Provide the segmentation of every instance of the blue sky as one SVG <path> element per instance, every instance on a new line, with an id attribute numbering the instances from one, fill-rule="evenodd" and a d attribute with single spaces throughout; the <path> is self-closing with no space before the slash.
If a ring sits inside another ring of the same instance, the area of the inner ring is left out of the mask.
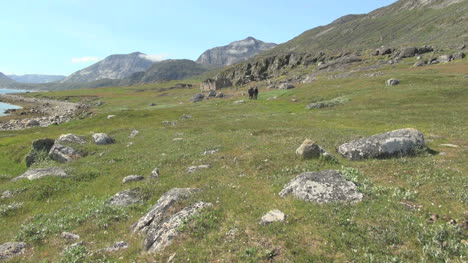
<path id="1" fill-rule="evenodd" d="M 112 54 L 123 54 L 139 51 L 160 58 L 186 58 L 194 60 L 207 49 L 251 36 L 267 42 L 283 43 L 309 29 L 329 23 L 342 15 L 365 13 L 394 2 L 395 0 L 257 0 L 218 1 L 212 0 L 183 1 L 179 0 L 135 0 L 129 1 L 109 0 L 0 0 L 0 26 L 2 38 L 0 40 L 0 71 L 9 74 L 59 74 L 68 75 Z"/>

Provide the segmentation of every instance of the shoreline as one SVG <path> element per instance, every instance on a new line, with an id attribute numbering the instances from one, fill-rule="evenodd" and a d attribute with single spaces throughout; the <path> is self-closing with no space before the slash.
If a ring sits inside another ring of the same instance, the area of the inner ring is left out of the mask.
<path id="1" fill-rule="evenodd" d="M 7 110 L 7 115 L 0 116 L 0 131 L 17 130 L 21 130 L 33 127 L 47 127 L 51 125 L 56 125 L 70 121 L 70 120 L 87 109 L 87 107 L 83 104 L 47 99 L 30 98 L 22 96 L 18 94 L 0 94 L 0 101 L 9 104 L 21 107 L 20 109 L 15 109 Z"/>

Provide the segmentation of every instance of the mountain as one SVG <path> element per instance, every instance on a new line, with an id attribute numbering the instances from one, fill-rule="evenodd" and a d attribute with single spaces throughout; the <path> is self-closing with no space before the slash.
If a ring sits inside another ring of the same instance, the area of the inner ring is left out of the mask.
<path id="1" fill-rule="evenodd" d="M 0 85 L 8 85 L 14 83 L 15 81 L 9 78 L 4 74 L 1 71 L 0 73 Z"/>
<path id="2" fill-rule="evenodd" d="M 138 72 L 133 74 L 128 78 L 129 84 L 142 83 L 149 83 L 162 81 L 175 80 L 179 80 L 199 75 L 207 71 L 209 67 L 202 65 L 198 64 L 191 60 L 183 59 L 178 60 L 167 60 L 155 63 L 147 70 L 144 72 Z"/>
<path id="3" fill-rule="evenodd" d="M 327 25 L 308 30 L 295 38 L 268 51 L 266 55 L 276 54 L 313 52 L 330 50 L 349 51 L 360 49 L 372 49 L 384 46 L 414 46 L 431 45 L 443 47 L 462 44 L 468 37 L 468 0 L 401 0 L 390 5 L 363 15 L 350 15 L 342 17 Z"/>
<path id="4" fill-rule="evenodd" d="M 195 61 L 199 64 L 215 66 L 219 67 L 228 66 L 248 59 L 264 52 L 271 49 L 277 45 L 273 43 L 266 43 L 256 39 L 252 37 L 249 37 L 243 40 L 233 42 L 228 45 L 207 50 Z"/>
<path id="5" fill-rule="evenodd" d="M 144 71 L 146 71 L 155 62 L 149 59 L 145 54 L 139 52 L 135 52 L 130 54 L 124 54 L 112 55 L 86 68 L 72 74 L 63 80 L 62 83 L 77 83 L 90 82 L 103 79 L 122 79 L 128 77 L 134 73 Z"/>
<path id="6" fill-rule="evenodd" d="M 56 75 L 47 75 L 31 74 L 27 74 L 25 75 L 8 75 L 9 78 L 16 81 L 16 82 L 23 83 L 47 83 L 60 81 L 66 78 L 66 76 Z"/>

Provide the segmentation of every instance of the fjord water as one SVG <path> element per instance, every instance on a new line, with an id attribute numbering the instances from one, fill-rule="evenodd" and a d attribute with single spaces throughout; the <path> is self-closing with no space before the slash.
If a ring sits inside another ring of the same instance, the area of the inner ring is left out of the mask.
<path id="1" fill-rule="evenodd" d="M 10 109 L 17 109 L 21 108 L 21 107 L 14 105 L 0 102 L 0 116 L 6 115 L 4 114 L 5 110 Z M 18 90 L 6 89 L 0 88 L 0 94 L 15 93 L 19 93 L 24 91 Z"/>

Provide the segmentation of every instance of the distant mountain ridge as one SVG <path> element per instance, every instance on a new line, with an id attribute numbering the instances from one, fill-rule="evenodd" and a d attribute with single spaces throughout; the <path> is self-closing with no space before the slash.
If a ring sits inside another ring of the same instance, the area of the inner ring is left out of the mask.
<path id="1" fill-rule="evenodd" d="M 15 81 L 9 78 L 4 74 L 1 71 L 0 74 L 0 85 L 6 85 L 12 84 L 16 82 Z M 1 89 L 1 86 L 0 87 Z"/>
<path id="2" fill-rule="evenodd" d="M 241 62 L 262 53 L 275 47 L 277 45 L 273 43 L 266 43 L 262 41 L 256 39 L 252 37 L 249 37 L 243 40 L 233 42 L 225 46 L 217 47 L 207 50 L 195 61 L 199 64 L 215 66 L 220 67 L 227 66 Z"/>
<path id="3" fill-rule="evenodd" d="M 78 71 L 65 78 L 61 83 L 77 83 L 90 82 L 105 79 L 123 79 L 137 72 L 146 71 L 155 62 L 147 58 L 146 54 L 139 52 L 135 52 L 130 54 L 122 54 L 112 55 L 88 67 Z"/>
<path id="4" fill-rule="evenodd" d="M 60 81 L 66 78 L 66 76 L 58 75 L 51 75 L 31 74 L 27 74 L 23 75 L 8 75 L 7 77 L 17 82 L 22 83 L 48 83 Z"/>

